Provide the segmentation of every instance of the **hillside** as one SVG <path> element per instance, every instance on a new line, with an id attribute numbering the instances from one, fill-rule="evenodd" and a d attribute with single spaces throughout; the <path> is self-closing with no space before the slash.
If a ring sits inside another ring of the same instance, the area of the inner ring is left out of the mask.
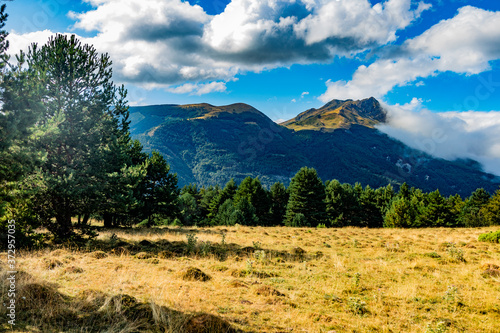
<path id="1" fill-rule="evenodd" d="M 386 114 L 379 103 L 374 97 L 358 101 L 348 100 L 333 100 L 318 109 L 310 109 L 301 113 L 296 117 L 280 124 L 294 130 L 313 130 L 332 131 L 339 128 L 347 129 L 354 125 L 360 125 L 371 128 L 375 125 L 386 120 Z"/>
<path id="2" fill-rule="evenodd" d="M 473 161 L 450 161 L 434 158 L 424 153 L 408 147 L 373 128 L 374 124 L 385 120 L 385 115 L 375 99 L 371 98 L 361 101 L 341 101 L 335 100 L 316 110 L 308 110 L 281 126 L 276 124 L 263 113 L 246 104 L 235 104 L 224 106 L 214 106 L 207 104 L 179 105 L 160 105 L 131 108 L 132 135 L 141 141 L 146 151 L 157 150 L 165 156 L 178 176 L 180 185 L 195 183 L 202 185 L 223 185 L 232 178 L 239 182 L 248 176 L 259 177 L 267 187 L 278 180 L 288 185 L 291 178 L 303 166 L 315 167 L 323 180 L 338 179 L 342 182 L 357 182 L 374 187 L 384 186 L 390 183 L 396 185 L 406 182 L 425 191 L 431 191 L 437 188 L 445 195 L 458 193 L 466 197 L 479 186 L 494 191 L 499 185 L 494 176 L 481 171 L 479 164 Z M 297 129 L 304 119 L 309 119 L 310 128 Z M 315 125 L 312 119 L 319 119 Z"/>

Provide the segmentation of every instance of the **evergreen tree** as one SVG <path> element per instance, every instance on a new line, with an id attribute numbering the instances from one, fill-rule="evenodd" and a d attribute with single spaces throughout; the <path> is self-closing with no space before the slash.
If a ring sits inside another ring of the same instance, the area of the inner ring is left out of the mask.
<path id="1" fill-rule="evenodd" d="M 368 184 L 360 195 L 358 200 L 360 208 L 360 226 L 374 228 L 379 228 L 383 226 L 384 215 L 378 205 L 378 197 L 376 191 L 372 189 Z"/>
<path id="2" fill-rule="evenodd" d="M 221 190 L 218 186 L 210 186 L 206 188 L 204 187 L 200 188 L 199 195 L 200 198 L 198 203 L 200 210 L 200 223 L 197 225 L 203 226 L 210 225 L 210 220 L 208 217 L 210 210 L 210 205 L 213 200 L 218 196 Z"/>
<path id="3" fill-rule="evenodd" d="M 256 210 L 246 197 L 241 197 L 237 203 L 236 202 L 235 210 L 241 213 L 241 217 L 243 220 L 239 222 L 234 222 L 244 225 L 252 226 L 257 225 L 258 221 L 258 219 L 256 215 Z"/>
<path id="4" fill-rule="evenodd" d="M 466 202 L 461 211 L 458 219 L 461 226 L 468 227 L 478 227 L 487 225 L 487 221 L 482 209 L 488 202 L 490 198 L 490 194 L 484 189 L 480 188 L 473 192 Z"/>
<path id="5" fill-rule="evenodd" d="M 418 212 L 415 206 L 417 202 L 416 202 L 415 198 L 411 199 L 407 198 L 404 196 L 400 196 L 395 199 L 392 203 L 390 209 L 386 213 L 384 220 L 384 227 L 391 228 L 405 228 L 414 227 L 418 213 Z"/>
<path id="6" fill-rule="evenodd" d="M 177 199 L 179 192 L 177 188 L 177 175 L 170 173 L 170 167 L 162 155 L 156 151 L 153 152 L 146 162 L 146 168 L 147 172 L 145 177 L 139 185 L 141 196 L 143 216 L 148 220 L 147 225 L 152 227 L 154 215 L 161 218 L 173 218 L 178 214 Z"/>
<path id="7" fill-rule="evenodd" d="M 229 199 L 233 200 L 234 197 L 238 188 L 233 178 L 231 178 L 226 184 L 223 190 L 218 193 L 212 200 L 209 205 L 208 214 L 208 219 L 214 219 L 218 213 L 219 207 Z"/>
<path id="8" fill-rule="evenodd" d="M 48 43 L 39 48 L 37 44 L 32 45 L 26 55 L 27 73 L 27 82 L 37 82 L 41 87 L 35 95 L 13 96 L 10 100 L 17 103 L 24 101 L 25 105 L 34 106 L 42 111 L 36 122 L 31 138 L 36 144 L 36 149 L 44 154 L 43 160 L 38 170 L 28 178 L 25 187 L 33 190 L 30 199 L 47 228 L 59 238 L 67 237 L 73 233 L 72 217 L 79 214 L 88 214 L 93 211 L 116 206 L 128 201 L 131 191 L 121 183 L 117 184 L 117 179 L 132 179 L 139 173 L 137 169 L 127 167 L 126 145 L 128 140 L 128 111 L 125 100 L 126 92 L 123 88 L 116 88 L 111 80 L 111 62 L 107 54 L 99 55 L 91 45 L 83 45 L 73 36 L 69 37 L 58 35 L 49 39 Z M 120 173 L 126 174 L 122 178 Z"/>
<path id="9" fill-rule="evenodd" d="M 422 205 L 417 219 L 418 221 L 418 225 L 422 227 L 441 227 L 452 226 L 454 223 L 453 217 L 450 208 L 445 199 L 440 194 L 439 189 L 426 195 Z"/>
<path id="10" fill-rule="evenodd" d="M 481 209 L 482 211 L 482 215 L 485 217 L 487 226 L 488 225 L 500 225 L 500 189 L 498 189 L 495 193 L 490 199 L 488 203 Z"/>
<path id="11" fill-rule="evenodd" d="M 190 192 L 185 192 L 179 196 L 178 202 L 180 214 L 181 221 L 183 225 L 189 226 L 196 225 L 200 219 L 201 216 L 199 207 L 196 199 Z"/>
<path id="12" fill-rule="evenodd" d="M 214 218 L 212 220 L 212 225 L 224 225 L 228 226 L 232 225 L 233 220 L 232 217 L 233 214 L 236 210 L 233 203 L 232 199 L 227 199 L 223 204 L 219 206 L 218 211 Z"/>
<path id="13" fill-rule="evenodd" d="M 381 212 L 383 217 L 385 214 L 390 207 L 390 205 L 392 201 L 396 195 L 393 188 L 391 184 L 389 184 L 385 187 L 382 187 L 375 190 L 377 197 L 377 206 Z"/>
<path id="14" fill-rule="evenodd" d="M 258 219 L 256 222 L 263 226 L 270 225 L 270 216 L 269 214 L 271 206 L 267 191 L 263 188 L 261 183 L 258 178 L 246 177 L 239 186 L 234 198 L 235 204 L 238 204 L 241 199 L 246 198 L 251 205 L 255 208 L 255 213 Z"/>
<path id="15" fill-rule="evenodd" d="M 290 197 L 287 205 L 286 218 L 286 225 L 292 225 L 295 215 L 299 214 L 303 214 L 309 225 L 315 227 L 320 223 L 325 223 L 326 219 L 325 192 L 325 188 L 315 169 L 306 167 L 302 167 L 292 179 L 289 188 Z"/>
<path id="16" fill-rule="evenodd" d="M 286 214 L 286 208 L 289 198 L 288 192 L 286 188 L 283 183 L 277 182 L 272 185 L 270 189 L 270 198 L 271 202 L 270 215 L 270 225 L 282 225 Z"/>
<path id="17" fill-rule="evenodd" d="M 456 195 L 448 197 L 447 200 L 447 205 L 450 212 L 452 221 L 450 226 L 448 227 L 456 227 L 460 226 L 459 217 L 462 210 L 465 204 L 459 194 L 456 194 Z"/>
<path id="18" fill-rule="evenodd" d="M 327 182 L 326 191 L 326 208 L 331 225 L 336 227 L 347 226 L 356 226 L 360 225 L 360 209 L 361 209 L 357 195 L 353 187 L 349 183 L 341 184 L 338 180 Z"/>

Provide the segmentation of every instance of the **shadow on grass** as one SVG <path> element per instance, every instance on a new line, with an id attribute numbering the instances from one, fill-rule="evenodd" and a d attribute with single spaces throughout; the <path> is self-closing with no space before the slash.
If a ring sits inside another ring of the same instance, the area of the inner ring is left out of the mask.
<path id="1" fill-rule="evenodd" d="M 151 303 L 143 303 L 131 296 L 125 294 L 109 295 L 93 290 L 86 290 L 73 297 L 60 293 L 54 285 L 39 282 L 27 273 L 21 271 L 16 274 L 16 327 L 11 327 L 4 321 L 0 327 L 0 331 L 7 331 L 13 328 L 18 332 L 169 332 L 173 333 L 240 332 L 220 317 L 205 313 L 187 314 Z M 0 273 L 2 283 L 0 291 L 0 300 L 4 305 L 9 301 L 8 297 L 7 272 Z M 1 307 L 0 314 L 2 318 L 7 318 L 7 311 L 6 307 Z"/>
<path id="2" fill-rule="evenodd" d="M 233 243 L 222 243 L 203 241 L 198 241 L 193 237 L 190 242 L 188 236 L 185 241 L 170 241 L 163 239 L 156 241 L 151 241 L 146 238 L 151 236 L 155 229 L 148 229 L 150 233 L 144 234 L 145 238 L 140 241 L 133 241 L 121 239 L 114 234 L 107 239 L 91 240 L 78 250 L 93 251 L 102 251 L 108 254 L 115 255 L 142 255 L 146 252 L 149 256 L 165 259 L 176 257 L 201 257 L 212 256 L 221 261 L 225 261 L 229 257 L 248 257 L 252 258 L 260 256 L 264 253 L 267 258 L 279 259 L 289 261 L 301 261 L 317 259 L 324 255 L 321 252 L 309 253 L 300 248 L 294 248 L 289 252 L 276 250 L 253 246 L 243 246 Z M 184 228 L 185 235 L 197 233 L 199 230 L 189 230 L 187 233 Z M 138 235 L 136 231 L 131 229 L 131 234 Z M 160 229 L 162 233 L 170 231 L 162 231 L 165 229 Z M 182 229 L 175 229 L 176 232 Z M 107 231 L 113 232 L 113 229 Z M 203 230 L 200 232 L 207 232 Z"/>

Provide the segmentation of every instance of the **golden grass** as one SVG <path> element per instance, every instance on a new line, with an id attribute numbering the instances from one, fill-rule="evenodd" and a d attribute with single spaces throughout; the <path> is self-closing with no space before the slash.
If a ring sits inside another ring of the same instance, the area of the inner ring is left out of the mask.
<path id="1" fill-rule="evenodd" d="M 239 330 L 252 332 L 500 332 L 500 277 L 482 273 L 500 264 L 500 244 L 478 243 L 477 235 L 495 229 L 419 229 L 415 230 L 350 228 L 329 229 L 238 227 L 158 229 L 112 230 L 101 233 L 97 242 L 90 244 L 87 250 L 60 249 L 18 253 L 18 269 L 28 273 L 36 280 L 51 286 L 64 297 L 75 297 L 91 290 L 104 295 L 131 295 L 141 303 L 176 310 L 184 314 L 201 313 L 218 316 Z M 191 268 L 197 268 L 211 277 L 204 282 L 182 277 Z M 197 238 L 195 248 L 187 248 L 187 233 L 195 233 Z M 126 247 L 130 250 L 111 253 L 110 248 L 117 243 L 122 249 Z M 170 332 L 182 332 L 187 326 L 175 328 L 171 324 Z M 40 312 L 51 311 L 40 302 Z M 31 330 L 38 324 L 36 318 L 31 319 Z M 221 245 L 222 231 L 226 234 L 225 245 Z M 107 257 L 95 252 L 100 249 L 108 253 Z M 111 245 L 110 240 L 113 234 L 118 238 Z M 0 296 L 5 299 L 5 287 Z M 149 257 L 137 253 L 151 253 Z M 300 256 L 300 249 L 306 253 Z"/>

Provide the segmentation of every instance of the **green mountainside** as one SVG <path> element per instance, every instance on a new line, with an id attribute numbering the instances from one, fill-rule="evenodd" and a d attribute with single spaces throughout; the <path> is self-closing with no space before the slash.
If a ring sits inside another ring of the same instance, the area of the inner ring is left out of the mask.
<path id="1" fill-rule="evenodd" d="M 373 97 L 362 101 L 343 101 L 335 100 L 318 109 L 311 109 L 279 126 L 261 112 L 250 106 L 242 103 L 223 106 L 214 106 L 207 104 L 130 107 L 131 131 L 133 137 L 140 140 L 146 151 L 157 150 L 164 155 L 179 178 L 179 185 L 194 183 L 201 185 L 223 185 L 232 178 L 239 182 L 248 176 L 260 178 L 263 184 L 268 186 L 277 181 L 287 184 L 296 172 L 303 166 L 314 167 L 324 181 L 331 179 L 352 183 L 357 182 L 374 187 L 384 186 L 390 183 L 397 185 L 405 182 L 426 191 L 432 191 L 438 188 L 444 194 L 459 194 L 466 196 L 480 186 L 492 192 L 499 186 L 498 178 L 482 172 L 478 163 L 470 160 L 448 161 L 432 157 L 391 138 L 375 129 L 374 125 L 385 120 L 385 113 Z"/>

